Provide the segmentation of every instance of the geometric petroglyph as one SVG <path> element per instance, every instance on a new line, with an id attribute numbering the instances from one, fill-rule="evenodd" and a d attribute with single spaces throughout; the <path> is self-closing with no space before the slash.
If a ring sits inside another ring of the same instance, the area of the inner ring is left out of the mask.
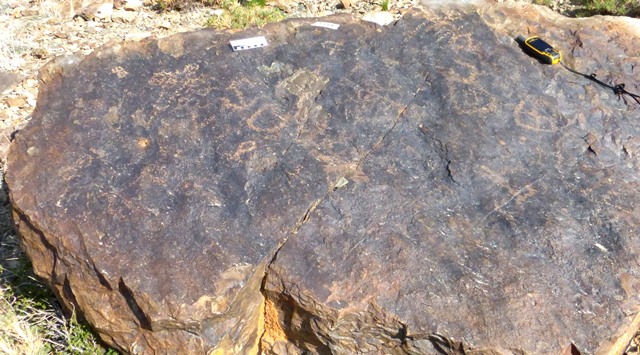
<path id="1" fill-rule="evenodd" d="M 498 196 L 494 201 L 492 210 L 485 214 L 484 216 L 476 225 L 480 225 L 491 215 L 499 211 L 511 203 L 515 200 L 517 206 L 536 194 L 537 190 L 533 186 L 542 179 L 544 175 L 537 178 L 522 187 L 518 188 L 512 186 L 504 175 L 506 172 L 498 172 L 491 169 L 484 165 L 481 165 L 479 173 L 483 177 L 498 187 L 497 192 L 504 196 Z"/>
<path id="2" fill-rule="evenodd" d="M 149 79 L 149 84 L 156 86 L 168 86 L 175 85 L 180 81 L 184 87 L 202 80 L 196 76 L 197 71 L 200 67 L 196 64 L 186 64 L 182 70 L 172 71 L 162 71 L 154 73 L 150 80 Z"/>
<path id="3" fill-rule="evenodd" d="M 253 151 L 257 148 L 257 143 L 254 141 L 245 141 L 241 143 L 240 143 L 237 148 L 235 152 L 231 157 L 234 160 L 239 161 L 247 158 L 246 157 L 245 154 L 251 153 Z"/>
<path id="4" fill-rule="evenodd" d="M 545 96 L 538 96 L 534 97 L 528 96 L 514 107 L 514 120 L 517 125 L 528 130 L 539 132 L 555 132 L 566 125 L 566 120 L 561 117 L 553 108 L 558 105 L 549 98 Z"/>
<path id="5" fill-rule="evenodd" d="M 449 83 L 446 87 L 448 94 L 448 101 L 450 109 L 455 113 L 469 115 L 474 115 L 485 114 L 496 111 L 497 107 L 496 95 L 492 94 L 490 91 L 477 83 L 484 81 L 480 76 L 480 71 L 475 63 L 460 62 L 458 67 L 454 69 L 450 68 L 446 70 L 445 76 Z"/>
<path id="6" fill-rule="evenodd" d="M 171 86 L 176 85 L 178 81 L 175 73 L 166 71 L 155 72 L 149 82 L 150 85 L 159 86 Z"/>
<path id="7" fill-rule="evenodd" d="M 461 83 L 461 85 L 451 86 L 457 89 L 450 94 L 449 101 L 450 107 L 456 114 L 474 115 L 485 114 L 496 111 L 497 102 L 494 96 L 485 89 L 473 84 Z"/>
<path id="8" fill-rule="evenodd" d="M 261 105 L 247 120 L 247 124 L 252 130 L 260 132 L 275 133 L 279 131 L 286 123 L 285 119 L 276 112 L 278 109 L 274 104 L 267 104 L 265 105 Z"/>
<path id="9" fill-rule="evenodd" d="M 117 77 L 121 79 L 127 76 L 128 74 L 128 73 L 124 68 L 120 66 L 117 66 L 111 69 L 112 73 L 116 74 Z"/>

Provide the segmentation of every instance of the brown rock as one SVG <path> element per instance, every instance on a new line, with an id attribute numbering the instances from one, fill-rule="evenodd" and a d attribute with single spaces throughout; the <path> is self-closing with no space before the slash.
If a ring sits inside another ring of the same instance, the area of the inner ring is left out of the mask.
<path id="1" fill-rule="evenodd" d="M 63 16 L 67 18 L 75 16 L 84 6 L 84 0 L 59 0 L 58 3 L 56 12 Z"/>
<path id="2" fill-rule="evenodd" d="M 38 106 L 29 125 L 17 134 L 10 151 L 6 176 L 16 223 L 37 273 L 49 282 L 64 305 L 81 313 L 107 342 L 129 353 L 392 353 L 433 354 L 560 353 L 564 350 L 597 353 L 619 348 L 637 328 L 640 236 L 637 141 L 640 136 L 640 110 L 633 110 L 605 89 L 558 66 L 543 66 L 522 52 L 511 36 L 529 27 L 560 47 L 568 63 L 581 72 L 599 68 L 621 82 L 633 82 L 632 73 L 617 69 L 635 66 L 640 56 L 629 21 L 613 19 L 567 20 L 528 5 L 437 5 L 408 13 L 393 26 L 381 27 L 337 15 L 322 20 L 340 24 L 338 31 L 310 26 L 317 19 L 297 19 L 240 32 L 199 31 L 166 38 L 111 44 L 79 63 L 71 57 L 44 68 Z M 235 53 L 228 40 L 266 35 L 269 46 Z M 597 155 L 588 151 L 597 143 Z"/>
<path id="3" fill-rule="evenodd" d="M 112 22 L 123 23 L 129 23 L 133 22 L 136 18 L 137 17 L 137 13 L 129 11 L 121 10 L 116 10 L 112 13 L 111 18 Z"/>
<path id="4" fill-rule="evenodd" d="M 146 38 L 151 36 L 152 34 L 149 32 L 132 32 L 125 35 L 125 41 L 139 41 Z"/>
<path id="5" fill-rule="evenodd" d="M 27 103 L 27 100 L 23 97 L 11 97 L 13 98 L 8 98 L 4 100 L 6 105 L 11 108 L 14 107 L 20 108 L 24 107 Z"/>
<path id="6" fill-rule="evenodd" d="M 10 16 L 17 19 L 23 17 L 23 13 L 22 13 L 24 9 L 20 7 L 16 7 L 10 12 Z"/>
<path id="7" fill-rule="evenodd" d="M 126 0 L 113 0 L 113 8 L 116 10 L 122 9 L 123 7 L 126 2 Z"/>
<path id="8" fill-rule="evenodd" d="M 268 3 L 270 6 L 274 6 L 285 12 L 290 13 L 294 12 L 297 10 L 299 2 L 295 0 L 273 0 Z M 213 14 L 219 16 L 222 14 Z"/>
<path id="9" fill-rule="evenodd" d="M 44 47 L 40 47 L 35 49 L 31 52 L 31 54 L 34 58 L 41 59 L 45 59 L 49 57 L 49 53 L 47 49 Z"/>
<path id="10" fill-rule="evenodd" d="M 123 6 L 124 9 L 128 11 L 139 11 L 143 6 L 144 5 L 142 1 L 140 0 L 126 0 L 126 1 Z"/>
<path id="11" fill-rule="evenodd" d="M 11 88 L 20 82 L 21 78 L 21 75 L 15 73 L 9 72 L 0 71 L 0 93 L 3 93 L 7 90 Z"/>
<path id="12" fill-rule="evenodd" d="M 375 23 L 379 25 L 384 26 L 390 24 L 395 21 L 395 17 L 390 12 L 386 11 L 373 11 L 363 16 L 363 20 Z"/>
<path id="13" fill-rule="evenodd" d="M 55 38 L 66 39 L 69 37 L 68 33 L 62 31 L 58 31 L 54 33 Z"/>
<path id="14" fill-rule="evenodd" d="M 91 4 L 81 9 L 76 15 L 88 21 L 105 21 L 110 20 L 111 15 L 113 12 L 113 2 L 104 2 L 100 1 Z"/>
<path id="15" fill-rule="evenodd" d="M 353 2 L 352 0 L 340 0 L 340 4 L 341 4 L 343 8 L 347 9 L 351 7 Z"/>

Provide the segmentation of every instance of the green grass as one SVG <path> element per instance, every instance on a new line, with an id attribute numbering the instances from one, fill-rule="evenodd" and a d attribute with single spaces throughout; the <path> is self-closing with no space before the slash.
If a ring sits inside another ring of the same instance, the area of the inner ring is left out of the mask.
<path id="1" fill-rule="evenodd" d="M 538 5 L 542 5 L 547 7 L 551 7 L 552 5 L 552 0 L 534 0 L 533 3 Z"/>
<path id="2" fill-rule="evenodd" d="M 596 14 L 603 15 L 628 16 L 637 17 L 640 13 L 640 3 L 636 0 L 589 0 L 585 2 L 585 8 L 582 13 L 583 16 L 596 15 Z"/>
<path id="3" fill-rule="evenodd" d="M 388 11 L 389 9 L 389 0 L 382 0 L 381 5 L 382 12 L 383 11 Z"/>
<path id="4" fill-rule="evenodd" d="M 210 6 L 214 6 L 219 4 L 219 0 L 153 0 L 150 7 L 159 12 L 163 12 L 167 11 L 176 10 L 178 11 L 188 9 L 199 5 Z"/>
<path id="5" fill-rule="evenodd" d="M 0 185 L 0 244 L 0 354 L 14 355 L 69 354 L 117 354 L 116 350 L 103 348 L 98 339 L 88 326 L 78 321 L 74 313 L 70 318 L 65 317 L 58 302 L 48 287 L 35 277 L 30 263 L 20 248 L 18 238 L 14 232 L 9 214 L 10 207 L 6 201 L 5 192 Z"/>
<path id="6" fill-rule="evenodd" d="M 243 5 L 234 0 L 223 0 L 221 6 L 224 12 L 221 16 L 213 16 L 207 20 L 205 26 L 221 29 L 231 28 L 232 29 L 243 29 L 249 27 L 261 27 L 270 22 L 275 22 L 286 18 L 286 15 L 279 9 L 265 5 L 265 0 L 246 0 Z"/>
<path id="7" fill-rule="evenodd" d="M 571 4 L 576 7 L 572 10 L 568 11 L 565 15 L 579 17 L 585 17 L 597 15 L 606 15 L 621 16 L 640 17 L 640 0 L 571 0 Z M 546 6 L 555 10 L 553 0 L 533 0 L 534 4 Z"/>
<path id="8" fill-rule="evenodd" d="M 74 314 L 68 319 L 64 317 L 60 308 L 50 291 L 41 283 L 31 275 L 29 263 L 23 261 L 18 268 L 11 270 L 5 269 L 0 266 L 0 272 L 3 276 L 0 282 L 0 353 L 7 354 L 26 354 L 33 355 L 58 353 L 71 354 L 118 354 L 114 350 L 102 348 L 96 337 L 87 326 L 78 322 Z"/>

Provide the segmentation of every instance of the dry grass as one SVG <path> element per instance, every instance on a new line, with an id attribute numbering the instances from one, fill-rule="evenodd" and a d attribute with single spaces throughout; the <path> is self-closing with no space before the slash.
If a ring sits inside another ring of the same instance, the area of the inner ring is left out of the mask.
<path id="1" fill-rule="evenodd" d="M 28 299 L 19 299 L 12 295 L 9 289 L 0 289 L 0 352 L 7 354 L 43 354 L 48 353 L 54 348 L 65 348 L 54 339 L 63 339 L 67 337 L 68 327 L 64 327 L 65 323 L 52 309 L 42 309 Z"/>
<path id="2" fill-rule="evenodd" d="M 116 354 L 115 350 L 105 350 L 87 326 L 78 322 L 74 314 L 69 318 L 65 317 L 60 306 L 50 290 L 34 276 L 31 266 L 20 247 L 18 238 L 13 230 L 10 214 L 10 207 L 2 182 L 0 181 L 0 229 L 0 354 L 32 355 L 58 353 L 71 354 Z"/>
<path id="3" fill-rule="evenodd" d="M 286 18 L 286 14 L 277 8 L 265 5 L 263 0 L 259 0 L 247 1 L 243 6 L 235 0 L 223 0 L 221 6 L 224 11 L 221 15 L 214 15 L 207 21 L 206 26 L 222 29 L 230 28 L 235 29 L 241 29 L 254 26 L 261 27 L 270 22 L 275 22 Z"/>
<path id="4" fill-rule="evenodd" d="M 584 15 L 588 16 L 596 14 L 604 15 L 627 16 L 636 17 L 640 16 L 640 2 L 637 0 L 590 0 L 586 2 L 586 10 Z"/>
<path id="5" fill-rule="evenodd" d="M 22 318 L 13 307 L 11 298 L 9 298 L 4 294 L 0 294 L 0 352 L 10 355 L 15 354 L 37 354 L 45 351 L 45 349 L 42 336 L 33 330 L 29 324 L 29 319 Z M 39 318 L 41 322 L 49 319 L 48 314 L 43 315 L 39 313 L 31 313 L 31 319 Z"/>
<path id="6" fill-rule="evenodd" d="M 154 8 L 159 11 L 176 10 L 183 10 L 191 8 L 195 6 L 202 6 L 200 5 L 209 6 L 217 6 L 221 4 L 221 0 L 154 0 Z"/>
<path id="7" fill-rule="evenodd" d="M 25 45 L 15 39 L 15 35 L 16 29 L 10 25 L 9 26 L 0 31 L 0 70 L 6 70 L 8 71 L 17 69 L 24 64 L 24 60 L 21 55 L 27 48 Z"/>
<path id="8" fill-rule="evenodd" d="M 23 58 L 37 48 L 37 42 L 33 40 L 32 35 L 28 29 L 29 25 L 36 25 L 49 19 L 62 17 L 63 8 L 60 0 L 43 0 L 37 1 L 37 8 L 36 15 L 30 16 L 26 27 L 23 21 L 14 21 L 12 15 L 13 10 L 9 1 L 0 0 L 0 14 L 5 16 L 0 22 L 0 70 L 13 71 L 22 67 L 27 61 Z"/>
<path id="9" fill-rule="evenodd" d="M 87 327 L 77 322 L 75 315 L 68 319 L 63 316 L 59 308 L 51 303 L 15 294 L 13 289 L 9 288 L 4 284 L 0 289 L 0 353 L 10 355 L 29 355 L 58 353 L 75 354 L 102 354 L 107 353 L 116 354 L 113 350 L 107 351 L 100 346 Z"/>

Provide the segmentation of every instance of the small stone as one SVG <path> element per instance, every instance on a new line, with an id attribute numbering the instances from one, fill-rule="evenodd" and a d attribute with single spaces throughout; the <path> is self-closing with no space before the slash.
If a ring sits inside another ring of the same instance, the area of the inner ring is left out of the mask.
<path id="1" fill-rule="evenodd" d="M 25 17 L 34 16 L 38 15 L 39 13 L 37 10 L 29 8 L 30 9 L 24 9 L 21 13 L 21 15 Z"/>
<path id="2" fill-rule="evenodd" d="M 108 20 L 113 12 L 113 3 L 98 2 L 87 6 L 80 10 L 77 15 L 82 18 L 89 21 L 93 21 Z"/>
<path id="3" fill-rule="evenodd" d="M 136 11 L 140 10 L 143 6 L 144 5 L 142 1 L 140 0 L 126 0 L 125 4 L 124 5 L 124 9 L 128 11 Z"/>
<path id="4" fill-rule="evenodd" d="M 36 79 L 28 78 L 30 79 L 26 79 L 22 84 L 23 88 L 27 89 L 29 88 L 33 88 L 37 86 L 37 81 Z"/>
<path id="5" fill-rule="evenodd" d="M 127 41 L 139 41 L 152 35 L 151 34 L 150 32 L 135 32 L 133 33 L 128 33 L 124 36 L 124 40 Z"/>
<path id="6" fill-rule="evenodd" d="M 363 19 L 364 20 L 369 22 L 373 22 L 382 26 L 388 25 L 389 24 L 395 21 L 394 17 L 390 12 L 386 11 L 372 11 L 364 16 Z"/>
<path id="7" fill-rule="evenodd" d="M 110 3 L 106 3 L 101 5 L 100 5 L 98 9 L 95 14 L 95 19 L 106 20 L 110 19 L 111 16 L 113 12 L 113 5 Z"/>
<path id="8" fill-rule="evenodd" d="M 167 30 L 169 29 L 173 26 L 172 25 L 169 21 L 165 21 L 158 26 L 160 27 L 158 28 Z"/>
<path id="9" fill-rule="evenodd" d="M 38 59 L 46 59 L 49 55 L 48 50 L 45 48 L 41 47 L 32 51 L 31 54 L 34 57 Z"/>
<path id="10" fill-rule="evenodd" d="M 23 17 L 22 12 L 22 8 L 18 8 L 20 7 L 13 9 L 10 14 L 11 14 L 12 17 L 17 19 Z"/>
<path id="11" fill-rule="evenodd" d="M 129 11 L 121 10 L 116 10 L 112 13 L 111 18 L 112 22 L 121 23 L 130 23 L 134 21 L 137 16 L 137 13 Z"/>
<path id="12" fill-rule="evenodd" d="M 33 156 L 37 154 L 39 152 L 38 148 L 31 146 L 33 147 L 29 147 L 26 152 L 29 156 Z"/>
<path id="13" fill-rule="evenodd" d="M 298 6 L 298 1 L 294 0 L 274 0 L 270 2 L 269 1 L 269 5 L 274 6 L 285 12 L 290 13 L 295 12 Z M 223 12 L 224 10 L 219 9 Z M 344 0 L 347 1 L 351 1 L 349 0 Z"/>
<path id="14" fill-rule="evenodd" d="M 341 4 L 343 8 L 347 9 L 351 7 L 352 5 L 352 0 L 340 0 L 340 4 Z"/>
<path id="15" fill-rule="evenodd" d="M 56 38 L 65 39 L 66 39 L 70 36 L 66 33 L 61 31 L 58 31 L 53 34 Z"/>
<path id="16" fill-rule="evenodd" d="M 5 99 L 5 103 L 6 103 L 8 107 L 12 108 L 17 107 L 17 108 L 21 108 L 25 106 L 27 102 L 25 98 L 21 97 L 16 97 L 12 98 L 9 98 Z"/>
<path id="17" fill-rule="evenodd" d="M 7 91 L 15 85 L 19 83 L 21 76 L 17 74 L 9 72 L 4 72 L 0 71 L 0 93 Z"/>

